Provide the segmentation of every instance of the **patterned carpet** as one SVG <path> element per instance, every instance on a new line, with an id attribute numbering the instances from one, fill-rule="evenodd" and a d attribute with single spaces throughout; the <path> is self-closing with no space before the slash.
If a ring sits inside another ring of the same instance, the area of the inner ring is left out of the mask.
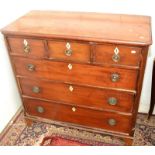
<path id="1" fill-rule="evenodd" d="M 51 124 L 38 122 L 34 122 L 31 127 L 26 126 L 24 119 L 23 112 L 21 112 L 16 120 L 12 125 L 11 123 L 11 127 L 0 140 L 0 145 L 3 146 L 35 146 L 40 145 L 40 144 L 45 136 L 58 135 L 62 137 L 63 138 L 67 138 L 71 140 L 77 140 L 83 143 L 86 143 L 90 145 L 124 145 L 123 141 L 117 138 L 102 134 L 98 134 L 82 130 L 65 127 L 60 126 Z M 133 145 L 144 146 L 142 145 L 147 145 L 152 146 L 150 145 L 155 145 L 155 116 L 152 116 L 150 120 L 148 121 L 147 122 L 146 115 L 139 114 L 137 120 L 135 135 L 134 141 Z"/>

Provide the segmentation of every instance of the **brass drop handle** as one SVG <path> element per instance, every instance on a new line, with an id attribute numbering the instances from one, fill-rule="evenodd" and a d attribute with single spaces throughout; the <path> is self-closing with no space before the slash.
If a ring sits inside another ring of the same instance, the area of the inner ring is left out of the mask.
<path id="1" fill-rule="evenodd" d="M 30 46 L 27 40 L 25 39 L 24 38 L 23 45 L 23 49 L 25 53 L 29 53 L 30 51 Z"/>
<path id="2" fill-rule="evenodd" d="M 44 113 L 45 110 L 44 109 L 42 106 L 37 106 L 36 111 L 39 113 Z"/>
<path id="3" fill-rule="evenodd" d="M 71 56 L 73 51 L 71 49 L 67 49 L 65 52 L 66 57 L 67 56 Z"/>
<path id="4" fill-rule="evenodd" d="M 116 121 L 115 119 L 110 119 L 109 118 L 108 123 L 110 126 L 115 126 L 117 122 Z"/>
<path id="5" fill-rule="evenodd" d="M 40 92 L 40 88 L 38 86 L 34 86 L 32 89 L 32 92 L 35 93 L 39 93 Z"/>
<path id="6" fill-rule="evenodd" d="M 108 99 L 108 103 L 109 105 L 113 105 L 113 106 L 117 104 L 118 101 L 117 100 L 115 97 L 109 97 Z"/>
<path id="7" fill-rule="evenodd" d="M 120 79 L 120 75 L 116 73 L 112 73 L 114 74 L 111 74 L 111 80 L 112 82 L 116 82 Z"/>
<path id="8" fill-rule="evenodd" d="M 112 56 L 112 60 L 115 62 L 118 62 L 120 60 L 120 56 L 115 54 Z"/>
<path id="9" fill-rule="evenodd" d="M 72 107 L 72 111 L 75 112 L 76 110 L 76 108 L 74 107 Z"/>
<path id="10" fill-rule="evenodd" d="M 73 86 L 70 85 L 69 87 L 69 91 L 72 92 L 74 90 Z"/>
<path id="11" fill-rule="evenodd" d="M 34 71 L 35 69 L 35 65 L 31 64 L 29 64 L 28 63 L 27 68 L 29 71 Z"/>
<path id="12" fill-rule="evenodd" d="M 116 47 L 114 50 L 114 56 L 113 54 L 112 59 L 114 62 L 118 62 L 120 60 L 119 49 Z"/>
<path id="13" fill-rule="evenodd" d="M 69 42 L 67 42 L 66 45 L 65 55 L 67 56 L 71 56 L 73 52 L 71 48 L 71 46 Z"/>

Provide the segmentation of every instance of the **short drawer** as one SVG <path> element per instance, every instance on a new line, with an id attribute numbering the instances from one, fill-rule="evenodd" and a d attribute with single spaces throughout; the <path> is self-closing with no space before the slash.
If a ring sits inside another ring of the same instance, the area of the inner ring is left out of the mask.
<path id="1" fill-rule="evenodd" d="M 45 57 L 45 51 L 44 44 L 43 40 L 32 39 L 26 38 L 20 38 L 11 37 L 7 38 L 8 40 L 8 41 L 11 51 L 10 50 L 10 54 L 14 55 L 18 55 L 26 57 L 34 57 L 41 58 Z"/>
<path id="2" fill-rule="evenodd" d="M 130 116 L 119 114 L 113 112 L 109 112 L 86 109 L 87 108 L 82 108 L 66 105 L 61 104 L 57 104 L 53 102 L 47 102 L 39 100 L 35 100 L 26 98 L 23 98 L 25 110 L 28 115 L 36 116 L 40 117 L 54 120 L 59 121 L 72 123 L 86 126 L 90 127 L 99 128 L 107 130 L 119 132 L 128 133 L 131 131 L 131 124 L 132 116 Z"/>
<path id="3" fill-rule="evenodd" d="M 13 61 L 15 65 L 15 68 L 17 75 L 27 76 L 29 77 L 47 79 L 57 81 L 74 83 L 86 85 L 90 85 L 102 87 L 108 87 L 125 89 L 132 90 L 136 90 L 136 86 L 137 80 L 138 71 L 136 70 L 113 68 L 96 66 L 90 65 L 68 63 L 62 62 L 58 62 L 42 60 L 36 60 L 24 58 L 19 58 L 15 57 L 14 56 Z"/>
<path id="4" fill-rule="evenodd" d="M 50 100 L 60 102 L 67 104 L 69 103 L 70 104 L 88 107 L 89 108 L 94 108 L 102 110 L 104 109 L 120 111 L 125 112 L 132 112 L 132 110 L 134 102 L 134 94 L 125 92 L 112 90 L 95 88 L 91 87 L 77 86 L 78 85 L 60 83 L 54 82 L 50 82 L 36 79 L 34 80 L 29 79 L 25 78 L 19 78 L 20 83 L 23 95 L 37 98 Z"/>
<path id="5" fill-rule="evenodd" d="M 139 66 L 140 62 L 141 48 L 135 47 L 126 46 L 122 45 L 114 45 L 105 44 L 101 45 L 96 45 L 95 48 L 95 58 L 94 63 L 101 64 L 111 64 L 118 65 L 135 66 Z"/>
<path id="6" fill-rule="evenodd" d="M 50 59 L 63 60 L 69 60 L 77 62 L 89 62 L 90 60 L 90 48 L 89 44 L 85 43 L 65 41 L 54 41 L 50 40 L 52 41 L 48 41 L 48 49 L 49 57 Z"/>

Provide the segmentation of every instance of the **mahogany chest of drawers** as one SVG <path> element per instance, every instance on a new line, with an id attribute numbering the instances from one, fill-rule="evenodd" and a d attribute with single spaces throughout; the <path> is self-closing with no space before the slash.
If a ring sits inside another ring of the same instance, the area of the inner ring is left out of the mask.
<path id="1" fill-rule="evenodd" d="M 68 125 L 96 132 L 105 132 L 123 138 L 127 145 L 131 145 L 134 134 L 135 122 L 138 109 L 148 49 L 152 42 L 151 37 L 151 30 L 150 17 L 146 16 L 123 15 L 91 13 L 63 12 L 37 11 L 32 11 L 11 24 L 2 29 L 16 78 L 23 103 L 26 120 L 53 120 L 59 123 L 64 122 Z"/>

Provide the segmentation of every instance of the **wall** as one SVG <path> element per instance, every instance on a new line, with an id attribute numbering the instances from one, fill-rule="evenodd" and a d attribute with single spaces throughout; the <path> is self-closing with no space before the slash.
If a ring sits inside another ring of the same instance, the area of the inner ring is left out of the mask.
<path id="1" fill-rule="evenodd" d="M 153 0 L 142 0 L 138 1 L 132 0 L 90 0 L 92 1 L 86 0 L 30 0 L 24 1 L 18 0 L 5 0 L 0 6 L 0 28 L 8 24 L 20 16 L 31 10 L 59 10 L 78 11 L 97 12 L 114 13 L 135 14 L 144 15 L 148 15 L 152 16 L 152 20 L 153 36 L 155 35 L 155 16 L 153 13 L 154 8 L 153 7 Z M 7 123 L 15 113 L 21 104 L 21 102 L 13 75 L 9 60 L 4 44 L 2 35 L 0 35 L 0 70 L 1 74 L 0 79 L 0 100 L 1 98 L 0 105 L 0 132 L 4 128 Z M 153 45 L 150 51 L 147 63 L 145 76 L 143 89 L 141 98 L 139 112 L 147 112 L 149 107 L 150 99 L 151 80 L 152 62 L 154 55 L 153 51 L 155 50 L 155 46 Z"/>

